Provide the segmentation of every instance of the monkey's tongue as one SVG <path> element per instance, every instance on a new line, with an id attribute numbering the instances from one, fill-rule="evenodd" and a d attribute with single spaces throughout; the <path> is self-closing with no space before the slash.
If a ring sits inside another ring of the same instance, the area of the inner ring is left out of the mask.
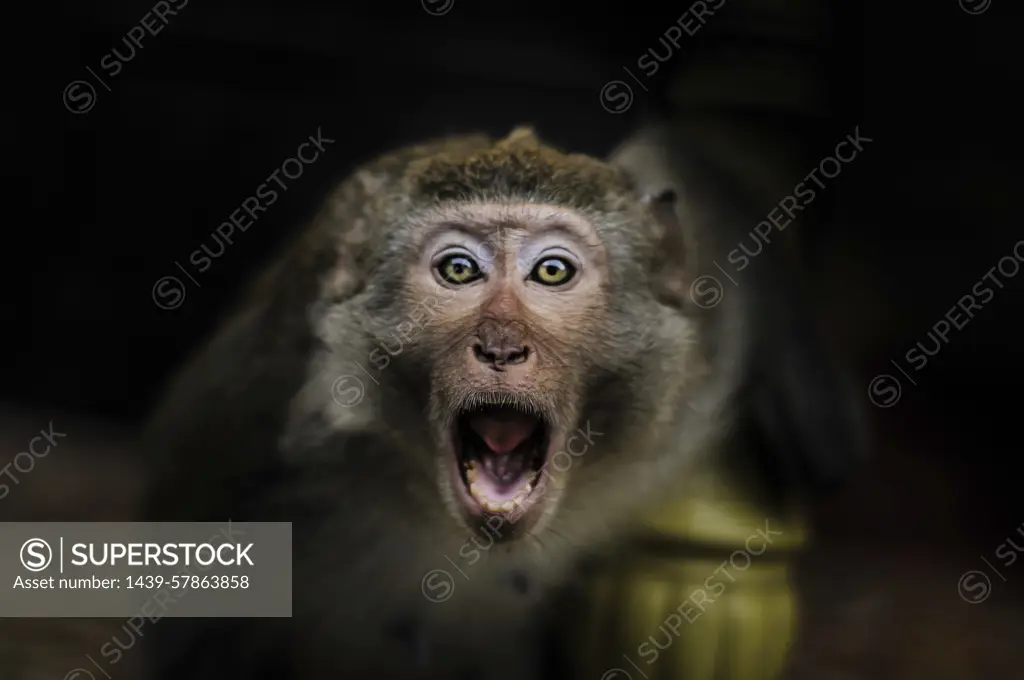
<path id="1" fill-rule="evenodd" d="M 480 470 L 475 461 L 468 461 L 466 469 L 469 494 L 486 510 L 493 513 L 510 512 L 523 505 L 533 488 L 531 475 L 525 474 L 529 468 L 524 454 L 513 454 L 497 457 L 485 453 L 482 458 L 484 470 Z M 505 476 L 499 476 L 496 472 L 499 466 L 503 466 Z M 511 461 L 510 468 L 505 461 Z"/>
<path id="2" fill-rule="evenodd" d="M 502 465 L 513 456 L 508 455 L 533 434 L 539 426 L 538 420 L 526 414 L 513 411 L 504 412 L 473 417 L 470 422 L 470 426 L 484 442 L 493 454 L 495 459 L 500 459 Z"/>
<path id="3" fill-rule="evenodd" d="M 485 454 L 481 456 L 481 461 L 486 472 L 493 482 L 492 487 L 493 491 L 505 490 L 509 487 L 519 482 L 528 468 L 526 453 L 513 453 L 502 455 L 493 455 Z"/>

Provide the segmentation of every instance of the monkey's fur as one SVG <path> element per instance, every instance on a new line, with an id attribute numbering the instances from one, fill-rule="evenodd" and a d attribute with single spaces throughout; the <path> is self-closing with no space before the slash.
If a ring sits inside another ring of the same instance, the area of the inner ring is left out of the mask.
<path id="1" fill-rule="evenodd" d="M 369 163 L 341 185 L 291 249 L 258 281 L 244 303 L 173 384 L 150 426 L 149 441 L 158 458 L 149 517 L 164 520 L 293 521 L 294 617 L 289 620 L 162 621 L 149 656 L 153 680 L 311 677 L 537 678 L 543 605 L 583 552 L 607 544 L 627 529 L 631 514 L 680 489 L 687 470 L 729 430 L 732 400 L 745 370 L 747 336 L 733 296 L 726 296 L 709 319 L 686 294 L 695 273 L 688 223 L 640 188 L 626 171 L 590 157 L 563 154 L 541 144 L 529 129 L 518 129 L 500 142 L 473 135 L 410 148 Z M 574 431 L 588 432 L 586 451 L 551 471 L 541 497 L 518 521 L 476 521 L 462 513 L 455 481 L 443 471 L 451 454 L 444 440 L 457 407 L 487 398 L 530 404 L 550 421 L 554 453 Z M 451 293 L 429 277 L 422 247 L 436 225 L 459 222 L 492 224 L 497 261 L 539 227 L 556 221 L 576 224 L 583 267 L 575 290 L 560 292 L 518 286 L 511 275 Z M 468 354 L 485 322 L 505 324 L 504 336 L 534 347 L 530 367 L 477 372 Z M 452 575 L 454 590 L 444 590 L 440 569 Z M 430 315 L 413 312 L 432 296 Z"/>

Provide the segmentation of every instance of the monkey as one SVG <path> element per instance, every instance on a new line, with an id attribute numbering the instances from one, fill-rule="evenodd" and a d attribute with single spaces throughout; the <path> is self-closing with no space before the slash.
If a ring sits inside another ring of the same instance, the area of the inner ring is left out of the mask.
<path id="1" fill-rule="evenodd" d="M 544 633 L 538 614 L 582 552 L 611 544 L 633 513 L 678 489 L 676 483 L 729 428 L 732 403 L 746 364 L 745 333 L 732 296 L 710 313 L 691 303 L 688 287 L 697 270 L 670 190 L 643 194 L 629 171 L 597 158 L 557 151 L 524 125 L 501 140 L 473 134 L 412 146 L 369 162 L 340 184 L 296 242 L 257 279 L 237 310 L 173 381 L 146 430 L 154 477 L 147 518 L 179 521 L 230 518 L 293 522 L 293 619 L 166 621 L 151 641 L 147 661 L 154 680 L 218 678 L 229 673 L 255 677 L 524 678 L 540 677 Z"/>

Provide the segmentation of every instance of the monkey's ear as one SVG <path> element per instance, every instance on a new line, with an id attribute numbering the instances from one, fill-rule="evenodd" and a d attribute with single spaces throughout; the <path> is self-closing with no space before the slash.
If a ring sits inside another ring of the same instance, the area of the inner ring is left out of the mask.
<path id="1" fill-rule="evenodd" d="M 655 295 L 667 304 L 678 307 L 688 304 L 688 294 L 697 260 L 697 225 L 699 221 L 687 196 L 686 186 L 677 161 L 671 154 L 674 138 L 671 128 L 665 124 L 651 123 L 644 126 L 618 146 L 608 157 L 610 164 L 626 172 L 632 179 L 642 197 L 642 202 L 651 213 L 660 231 L 655 240 L 657 250 L 655 271 L 652 279 Z"/>
<path id="2" fill-rule="evenodd" d="M 696 257 L 696 244 L 692 234 L 688 232 L 682 213 L 677 191 L 668 187 L 646 193 L 641 200 L 654 218 L 659 232 L 656 239 L 657 249 L 656 265 L 652 278 L 653 287 L 656 297 L 667 304 L 677 307 L 683 306 L 687 302 L 692 267 Z"/>
<path id="3" fill-rule="evenodd" d="M 529 125 L 521 125 L 514 128 L 508 136 L 500 142 L 504 145 L 510 145 L 536 147 L 540 145 L 540 142 L 533 127 Z"/>

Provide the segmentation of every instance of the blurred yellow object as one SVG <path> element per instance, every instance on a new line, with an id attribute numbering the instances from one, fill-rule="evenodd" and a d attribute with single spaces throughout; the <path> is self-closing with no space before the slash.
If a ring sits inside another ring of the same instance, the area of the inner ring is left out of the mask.
<path id="1" fill-rule="evenodd" d="M 575 677 L 596 680 L 662 680 L 670 677 L 685 680 L 771 680 L 779 675 L 796 625 L 796 597 L 789 585 L 793 559 L 806 539 L 806 529 L 798 511 L 768 511 L 742 499 L 740 487 L 732 486 L 721 475 L 707 474 L 698 480 L 683 497 L 640 519 L 636 548 L 607 562 L 584 587 L 583 609 L 570 612 L 565 625 Z"/>

